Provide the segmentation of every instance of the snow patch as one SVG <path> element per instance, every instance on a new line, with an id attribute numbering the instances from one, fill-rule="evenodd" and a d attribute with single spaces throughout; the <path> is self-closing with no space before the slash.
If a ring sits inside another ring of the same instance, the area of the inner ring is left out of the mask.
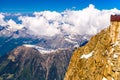
<path id="1" fill-rule="evenodd" d="M 109 64 L 113 66 L 114 64 L 109 60 L 107 60 Z"/>
<path id="2" fill-rule="evenodd" d="M 113 77 L 112 80 L 115 80 Z"/>
<path id="3" fill-rule="evenodd" d="M 115 54 L 114 53 L 113 58 L 118 58 L 118 56 L 119 55 Z"/>
<path id="4" fill-rule="evenodd" d="M 34 45 L 26 44 L 22 45 L 28 47 L 32 47 L 36 49 L 41 53 L 44 54 L 54 52 L 57 50 L 50 49 L 46 49 L 42 47 Z"/>
<path id="5" fill-rule="evenodd" d="M 29 47 L 34 47 L 34 45 L 26 44 L 25 44 L 22 46 Z"/>
<path id="6" fill-rule="evenodd" d="M 74 35 L 69 35 L 68 38 L 73 40 L 77 38 L 74 38 Z"/>
<path id="7" fill-rule="evenodd" d="M 113 66 L 114 65 L 111 61 L 111 65 Z"/>
<path id="8" fill-rule="evenodd" d="M 78 48 L 79 46 L 77 43 L 74 47 L 74 48 Z"/>
<path id="9" fill-rule="evenodd" d="M 120 43 L 117 41 L 113 44 L 113 48 L 114 47 Z"/>
<path id="10" fill-rule="evenodd" d="M 93 51 L 88 54 L 84 54 L 79 58 L 83 58 L 87 59 L 92 56 L 94 51 Z"/>
<path id="11" fill-rule="evenodd" d="M 73 43 L 77 44 L 78 43 L 68 38 L 65 38 L 65 40 L 71 43 Z"/>
<path id="12" fill-rule="evenodd" d="M 106 78 L 104 76 L 102 80 L 109 80 Z"/>

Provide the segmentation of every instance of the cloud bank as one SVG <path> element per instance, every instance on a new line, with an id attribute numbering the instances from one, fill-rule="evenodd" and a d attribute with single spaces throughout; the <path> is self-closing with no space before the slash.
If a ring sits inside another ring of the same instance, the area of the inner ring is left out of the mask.
<path id="1" fill-rule="evenodd" d="M 9 14 L 5 13 L 0 13 L 0 26 L 5 27 L 3 26 L 7 26 L 9 30 L 14 31 L 20 29 L 24 28 L 23 27 L 23 25 L 21 24 L 17 24 L 14 20 L 10 19 L 6 21 L 3 19 L 7 16 L 11 16 L 11 14 L 7 13 Z M 16 15 L 15 13 L 14 16 Z M 17 16 L 18 16 L 18 15 L 17 14 Z"/>
<path id="2" fill-rule="evenodd" d="M 110 24 L 110 15 L 113 14 L 120 14 L 120 10 L 116 9 L 106 10 L 100 10 L 96 9 L 94 5 L 90 4 L 89 6 L 81 10 L 65 10 L 64 12 L 48 11 L 34 12 L 33 15 L 35 16 L 24 16 L 20 15 L 18 18 L 21 22 L 21 24 L 17 24 L 16 22 L 11 19 L 7 21 L 4 20 L 5 15 L 0 14 L 0 24 L 1 26 L 10 25 L 8 26 L 14 29 L 20 29 L 24 27 L 26 27 L 27 28 L 29 33 L 31 34 L 43 36 L 53 36 L 59 34 L 63 34 L 63 33 L 67 34 L 84 35 L 93 35 L 99 32 L 100 30 L 105 28 L 109 26 Z"/>

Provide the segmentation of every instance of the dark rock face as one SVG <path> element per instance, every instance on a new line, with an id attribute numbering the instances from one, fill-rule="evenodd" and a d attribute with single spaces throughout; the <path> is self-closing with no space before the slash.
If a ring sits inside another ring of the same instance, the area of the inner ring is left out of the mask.
<path id="1" fill-rule="evenodd" d="M 37 50 L 33 48 L 23 46 L 19 47 L 10 52 L 11 53 L 6 56 L 0 58 L 0 80 L 63 80 L 65 73 L 71 57 L 73 50 L 74 49 L 58 49 L 57 51 L 47 54 L 42 54 Z"/>
<path id="2" fill-rule="evenodd" d="M 46 76 L 46 80 L 63 80 L 63 78 L 65 74 L 66 70 L 70 60 L 73 50 L 69 49 L 65 49 L 67 50 L 59 50 L 55 53 L 49 57 L 48 58 L 46 62 L 47 71 L 48 71 Z"/>

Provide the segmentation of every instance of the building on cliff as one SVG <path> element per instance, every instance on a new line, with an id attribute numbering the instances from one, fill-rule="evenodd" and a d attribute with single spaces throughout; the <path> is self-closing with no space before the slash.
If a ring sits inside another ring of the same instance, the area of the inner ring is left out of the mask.
<path id="1" fill-rule="evenodd" d="M 118 36 L 120 39 L 120 33 L 119 35 L 120 29 L 120 15 L 111 15 L 110 20 L 111 21 L 111 25 L 109 25 L 114 27 L 110 27 L 114 29 L 110 29 L 113 31 L 111 31 L 112 35 L 115 35 L 112 37 L 116 36 L 114 37 L 116 38 L 112 38 L 113 43 L 114 42 L 115 42 Z"/>
<path id="2" fill-rule="evenodd" d="M 120 15 L 111 15 L 111 21 L 110 19 L 111 22 L 116 21 L 120 21 Z"/>

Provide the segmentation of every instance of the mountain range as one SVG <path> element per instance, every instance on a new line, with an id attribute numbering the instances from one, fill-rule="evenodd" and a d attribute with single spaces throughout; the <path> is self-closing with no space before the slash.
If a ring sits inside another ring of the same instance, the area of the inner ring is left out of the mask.
<path id="1" fill-rule="evenodd" d="M 63 34 L 59 34 L 54 36 L 38 36 L 31 34 L 28 33 L 28 29 L 24 27 L 21 29 L 16 29 L 14 30 L 12 29 L 8 26 L 0 26 L 0 67 L 0 80 L 63 80 L 68 65 L 73 52 L 75 49 L 86 44 L 88 41 L 89 40 L 85 37 L 91 37 L 88 35 L 79 35 L 65 34 L 63 31 Z"/>
<path id="2" fill-rule="evenodd" d="M 38 46 L 42 47 L 46 49 L 52 49 L 54 50 L 59 48 L 78 47 L 84 45 L 86 42 L 87 44 L 88 38 L 87 40 L 83 34 L 83 36 L 81 35 L 63 35 L 61 34 L 50 37 L 48 36 L 38 36 L 32 35 L 27 33 L 27 29 L 25 28 L 23 28 L 19 30 L 14 30 L 16 31 L 9 30 L 9 28 L 7 26 L 5 27 L 0 26 L 1 30 L 0 31 L 0 50 L 1 48 L 0 56 L 7 54 L 9 52 L 15 48 L 19 46 L 21 46 L 25 44 L 37 45 Z"/>

